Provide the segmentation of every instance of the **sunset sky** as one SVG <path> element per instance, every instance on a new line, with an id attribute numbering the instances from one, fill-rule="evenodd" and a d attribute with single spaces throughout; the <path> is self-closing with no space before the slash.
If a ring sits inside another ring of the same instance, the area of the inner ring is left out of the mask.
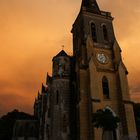
<path id="1" fill-rule="evenodd" d="M 58 53 L 62 49 L 62 45 L 66 46 L 64 49 L 70 54 L 72 54 L 72 36 L 70 32 L 73 23 L 79 11 L 81 3 L 81 0 L 0 0 L 0 69 L 0 115 L 16 108 L 22 111 L 32 113 L 32 110 L 34 99 L 37 94 L 38 90 L 40 90 L 41 84 L 45 82 L 47 72 L 51 73 L 52 61 L 52 57 Z M 115 17 L 114 22 L 114 28 L 117 39 L 122 49 L 123 59 L 128 69 L 129 73 L 128 80 L 129 78 L 130 93 L 133 101 L 140 102 L 140 0 L 97 0 L 100 7 L 100 9 L 110 11 L 113 17 Z"/>

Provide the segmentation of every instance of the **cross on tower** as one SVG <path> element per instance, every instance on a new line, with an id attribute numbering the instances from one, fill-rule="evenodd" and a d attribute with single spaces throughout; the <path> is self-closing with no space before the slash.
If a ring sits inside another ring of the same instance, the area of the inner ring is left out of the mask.
<path id="1" fill-rule="evenodd" d="M 63 51 L 65 46 L 63 45 L 62 45 L 62 49 Z"/>

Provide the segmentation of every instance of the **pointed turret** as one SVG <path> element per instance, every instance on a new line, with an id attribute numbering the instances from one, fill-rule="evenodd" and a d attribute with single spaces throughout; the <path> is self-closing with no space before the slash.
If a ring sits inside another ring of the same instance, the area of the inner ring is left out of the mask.
<path id="1" fill-rule="evenodd" d="M 42 89 L 41 90 L 42 94 L 47 93 L 47 87 L 42 84 Z"/>
<path id="2" fill-rule="evenodd" d="M 66 52 L 64 50 L 60 51 L 56 56 L 55 55 L 53 59 L 57 57 L 64 57 L 68 56 Z"/>
<path id="3" fill-rule="evenodd" d="M 81 11 L 83 9 L 89 12 L 96 13 L 96 14 L 100 14 L 101 13 L 98 5 L 96 1 L 97 0 L 82 0 Z"/>
<path id="4" fill-rule="evenodd" d="M 47 73 L 46 81 L 46 85 L 50 86 L 48 85 L 51 84 L 52 82 L 52 77 Z"/>
<path id="5" fill-rule="evenodd" d="M 37 97 L 39 101 L 41 99 L 41 95 L 40 91 L 38 91 L 38 94 Z"/>
<path id="6" fill-rule="evenodd" d="M 70 61 L 71 57 L 63 50 L 61 51 L 55 56 L 54 55 L 52 62 L 53 60 L 53 76 L 51 77 L 55 78 L 53 77 L 57 78 L 55 77 L 59 78 L 57 77 L 61 78 L 64 78 L 65 76 L 65 78 L 70 76 L 70 64 L 71 66 Z"/>

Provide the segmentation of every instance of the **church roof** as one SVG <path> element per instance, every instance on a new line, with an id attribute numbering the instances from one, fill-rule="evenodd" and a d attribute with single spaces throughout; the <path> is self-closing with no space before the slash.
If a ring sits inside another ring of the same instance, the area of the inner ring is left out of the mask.
<path id="1" fill-rule="evenodd" d="M 83 7 L 86 11 L 98 14 L 102 13 L 101 12 L 97 3 L 96 0 L 82 0 L 82 4 L 81 9 L 83 9 Z"/>
<path id="2" fill-rule="evenodd" d="M 69 57 L 65 51 L 63 50 L 61 50 L 57 55 L 53 57 L 53 59 L 57 57 L 64 56 L 65 56 Z"/>
<path id="3" fill-rule="evenodd" d="M 61 56 L 68 56 L 66 52 L 63 50 L 59 52 L 56 56 L 56 57 Z"/>

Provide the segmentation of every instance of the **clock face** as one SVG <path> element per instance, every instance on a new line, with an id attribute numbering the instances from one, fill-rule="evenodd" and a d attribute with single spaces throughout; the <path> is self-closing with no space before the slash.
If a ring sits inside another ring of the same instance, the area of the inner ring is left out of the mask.
<path id="1" fill-rule="evenodd" d="M 107 63 L 107 56 L 103 53 L 98 53 L 97 55 L 97 59 L 99 62 L 104 64 Z"/>

